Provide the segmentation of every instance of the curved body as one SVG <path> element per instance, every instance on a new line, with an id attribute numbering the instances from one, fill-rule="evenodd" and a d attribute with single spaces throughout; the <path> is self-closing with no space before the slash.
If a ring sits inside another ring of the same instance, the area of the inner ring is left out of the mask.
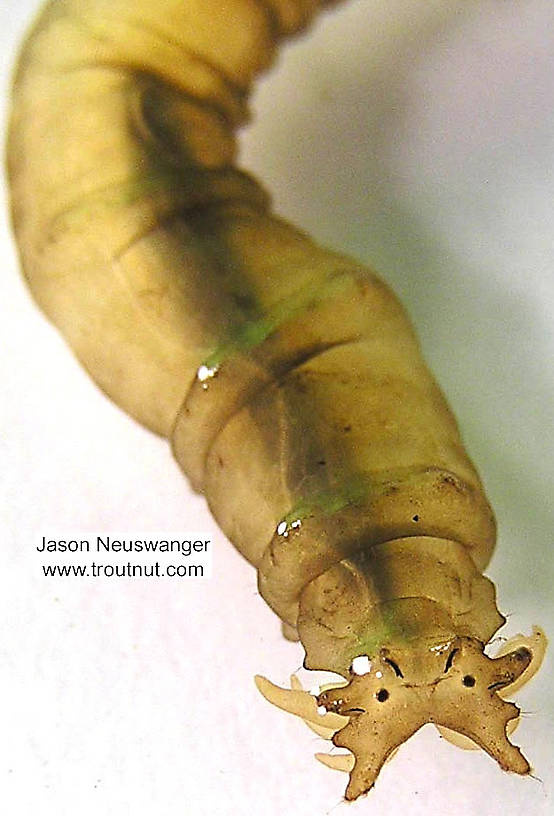
<path id="1" fill-rule="evenodd" d="M 163 0 L 156 4 L 126 0 L 57 0 L 45 8 L 24 48 L 16 78 L 8 155 L 14 224 L 25 273 L 36 300 L 64 334 L 93 379 L 123 408 L 148 427 L 169 438 L 179 465 L 208 503 L 222 530 L 258 571 L 261 595 L 306 648 L 306 668 L 333 670 L 351 679 L 352 661 L 361 654 L 410 667 L 416 684 L 425 685 L 452 652 L 471 661 L 504 621 L 496 608 L 493 585 L 482 575 L 495 543 L 495 522 L 478 476 L 465 453 L 455 420 L 421 356 L 410 322 L 393 294 L 377 276 L 354 261 L 315 245 L 307 236 L 270 213 L 267 196 L 253 179 L 235 167 L 234 129 L 247 119 L 246 100 L 253 77 L 270 64 L 278 39 L 303 29 L 320 4 L 311 0 Z M 419 715 L 370 762 L 360 748 L 348 795 L 353 798 L 369 788 L 388 752 L 434 714 Z M 502 751 L 469 727 L 460 729 L 511 768 L 526 773 L 528 766 L 501 728 Z M 510 663 L 502 685 L 512 682 L 530 663 L 523 655 L 519 669 Z M 329 709 L 345 714 L 336 699 L 324 700 Z M 337 744 L 350 745 L 344 728 Z"/>

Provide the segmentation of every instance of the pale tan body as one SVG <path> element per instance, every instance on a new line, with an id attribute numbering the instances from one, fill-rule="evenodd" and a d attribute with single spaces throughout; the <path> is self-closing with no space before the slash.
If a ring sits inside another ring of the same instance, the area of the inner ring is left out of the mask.
<path id="1" fill-rule="evenodd" d="M 320 3 L 279 0 L 164 0 L 156 4 L 117 0 L 58 0 L 46 8 L 25 48 L 17 77 L 9 147 L 14 223 L 26 276 L 39 303 L 64 334 L 89 372 L 111 397 L 146 426 L 172 439 L 175 456 L 196 489 L 203 491 L 222 529 L 259 572 L 260 593 L 285 623 L 299 631 L 309 668 L 333 669 L 347 676 L 354 656 L 399 649 L 420 687 L 437 666 L 427 656 L 464 638 L 484 645 L 504 620 L 496 609 L 492 584 L 481 575 L 495 544 L 495 523 L 477 475 L 462 446 L 456 423 L 422 358 L 412 328 L 398 301 L 380 280 L 351 260 L 316 246 L 305 235 L 268 213 L 267 198 L 255 181 L 234 168 L 233 129 L 245 119 L 245 98 L 254 75 L 269 64 L 278 38 L 302 28 Z M 368 789 L 380 767 L 358 772 L 352 795 Z"/>

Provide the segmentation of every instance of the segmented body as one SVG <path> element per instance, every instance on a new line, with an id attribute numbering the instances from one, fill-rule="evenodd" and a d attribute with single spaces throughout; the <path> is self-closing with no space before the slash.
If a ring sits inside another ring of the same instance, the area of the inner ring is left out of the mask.
<path id="1" fill-rule="evenodd" d="M 145 425 L 170 439 L 177 460 L 197 491 L 203 492 L 223 532 L 258 570 L 260 593 L 285 624 L 297 630 L 306 650 L 306 667 L 347 673 L 354 657 L 400 643 L 466 636 L 485 644 L 503 621 L 495 606 L 493 585 L 482 575 L 495 543 L 495 522 L 476 471 L 464 451 L 455 420 L 423 360 L 412 327 L 396 298 L 379 278 L 350 259 L 316 246 L 307 236 L 270 213 L 267 196 L 254 180 L 235 167 L 234 129 L 246 120 L 246 100 L 253 77 L 270 64 L 278 40 L 303 28 L 322 3 L 281 0 L 163 0 L 155 4 L 118 0 L 57 0 L 46 7 L 26 44 L 17 73 L 9 151 L 14 223 L 25 273 L 36 299 L 65 336 L 91 375 L 116 402 Z"/>

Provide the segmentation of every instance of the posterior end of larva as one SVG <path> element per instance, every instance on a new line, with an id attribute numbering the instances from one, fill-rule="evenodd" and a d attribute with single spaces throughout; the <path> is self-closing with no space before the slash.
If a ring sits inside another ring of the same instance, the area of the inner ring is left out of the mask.
<path id="1" fill-rule="evenodd" d="M 536 673 L 544 655 L 546 637 L 537 626 L 530 637 L 518 636 L 505 645 L 498 656 L 490 657 L 484 653 L 483 644 L 474 638 L 456 637 L 439 649 L 426 649 L 421 645 L 396 647 L 376 655 L 368 672 L 351 671 L 348 686 L 322 692 L 317 700 L 331 712 L 349 717 L 349 723 L 332 737 L 336 747 L 349 749 L 354 759 L 345 796 L 348 801 L 369 792 L 384 765 L 398 748 L 426 723 L 433 723 L 447 739 L 462 748 L 480 748 L 496 760 L 503 769 L 523 775 L 531 773 L 530 765 L 518 747 L 510 742 L 509 737 L 518 721 L 519 708 L 503 698 Z M 327 760 L 318 756 L 329 767 L 345 769 L 347 765 L 345 758 Z"/>

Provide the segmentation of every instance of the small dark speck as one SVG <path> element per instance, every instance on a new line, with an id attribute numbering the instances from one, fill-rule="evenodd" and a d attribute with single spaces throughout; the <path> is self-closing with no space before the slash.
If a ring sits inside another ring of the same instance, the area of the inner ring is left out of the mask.
<path id="1" fill-rule="evenodd" d="M 326 460 L 322 459 L 320 460 L 318 460 L 317 464 L 320 465 L 324 465 L 326 464 Z"/>
<path id="2" fill-rule="evenodd" d="M 417 514 L 412 517 L 412 521 L 417 522 L 419 521 L 419 516 Z"/>
<path id="3" fill-rule="evenodd" d="M 345 425 L 343 429 L 345 433 L 346 432 L 350 432 L 352 428 L 353 427 L 349 424 L 347 425 Z"/>

